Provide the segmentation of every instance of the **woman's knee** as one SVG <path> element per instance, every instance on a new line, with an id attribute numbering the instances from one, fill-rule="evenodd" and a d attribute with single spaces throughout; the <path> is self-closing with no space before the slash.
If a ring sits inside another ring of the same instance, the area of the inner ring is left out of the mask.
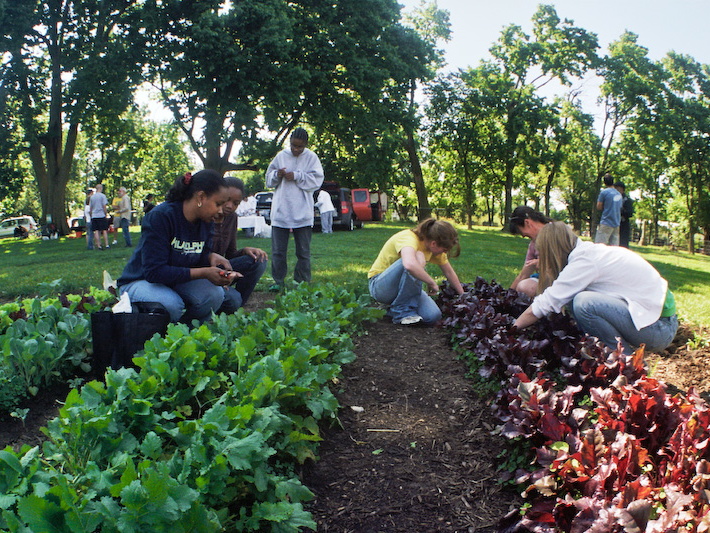
<path id="1" fill-rule="evenodd" d="M 195 315 L 202 317 L 208 317 L 213 311 L 217 312 L 224 302 L 225 296 L 225 289 L 219 286 L 214 286 L 208 290 L 204 291 L 195 301 L 191 302 L 191 306 Z"/>
<path id="2" fill-rule="evenodd" d="M 538 284 L 538 280 L 534 278 L 528 278 L 519 282 L 516 288 L 517 291 L 527 295 L 531 298 L 535 297 L 537 293 Z"/>
<path id="3" fill-rule="evenodd" d="M 433 324 L 439 321 L 442 317 L 441 311 L 435 301 L 423 291 L 422 291 L 420 296 L 418 308 L 418 313 L 422 318 L 423 323 Z"/>
<path id="4" fill-rule="evenodd" d="M 584 291 L 577 294 L 573 299 L 571 303 L 571 309 L 572 315 L 578 319 L 581 317 L 587 317 L 595 314 L 594 309 L 596 301 L 593 293 L 589 291 Z"/>
<path id="5" fill-rule="evenodd" d="M 132 302 L 158 302 L 162 304 L 170 315 L 171 322 L 178 322 L 185 310 L 185 303 L 178 293 L 164 285 L 151 283 L 145 280 L 140 280 L 131 283 L 120 289 L 121 294 L 127 292 Z"/>

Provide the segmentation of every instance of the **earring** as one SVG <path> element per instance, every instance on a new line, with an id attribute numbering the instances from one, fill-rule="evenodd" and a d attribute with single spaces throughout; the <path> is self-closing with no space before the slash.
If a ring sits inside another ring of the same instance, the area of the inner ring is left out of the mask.
<path id="1" fill-rule="evenodd" d="M 202 204 L 201 202 L 197 202 L 199 203 L 197 204 L 198 208 L 201 208 Z"/>

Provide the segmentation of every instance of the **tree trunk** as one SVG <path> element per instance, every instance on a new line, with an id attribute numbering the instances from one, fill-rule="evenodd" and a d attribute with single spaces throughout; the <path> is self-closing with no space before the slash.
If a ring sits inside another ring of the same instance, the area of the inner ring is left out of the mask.
<path id="1" fill-rule="evenodd" d="M 418 201 L 418 220 L 421 221 L 427 218 L 431 217 L 432 211 L 428 200 L 428 196 L 418 153 L 416 141 L 414 137 L 414 132 L 409 127 L 405 127 L 406 138 L 404 145 L 408 155 L 411 167 L 412 174 Z"/>

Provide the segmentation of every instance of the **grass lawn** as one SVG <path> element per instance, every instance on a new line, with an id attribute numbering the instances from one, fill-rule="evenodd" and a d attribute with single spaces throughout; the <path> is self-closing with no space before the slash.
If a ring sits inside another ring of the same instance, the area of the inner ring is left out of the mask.
<path id="1" fill-rule="evenodd" d="M 105 269 L 114 279 L 118 278 L 133 249 L 123 247 L 120 233 L 117 246 L 105 251 L 87 251 L 85 239 L 69 238 L 45 241 L 37 239 L 17 240 L 11 238 L 0 240 L 0 296 L 3 301 L 38 294 L 40 284 L 62 279 L 61 290 L 76 291 L 92 286 L 101 286 Z M 329 282 L 355 289 L 365 290 L 367 273 L 382 245 L 393 233 L 410 225 L 390 223 L 373 223 L 353 232 L 338 231 L 327 235 L 314 232 L 312 244 L 312 269 L 314 282 Z M 462 252 L 452 263 L 463 282 L 472 282 L 478 275 L 487 280 L 494 279 L 505 286 L 513 280 L 523 262 L 528 243 L 527 239 L 512 236 L 497 228 L 479 227 L 469 230 L 459 227 Z M 681 319 L 703 326 L 710 326 L 710 258 L 703 255 L 692 256 L 686 252 L 672 252 L 662 248 L 633 246 L 634 250 L 650 261 L 669 282 L 676 298 Z M 240 231 L 238 245 L 258 247 L 270 252 L 270 240 L 255 238 L 246 239 Z M 292 273 L 295 258 L 293 241 L 289 242 L 289 272 Z M 256 290 L 263 290 L 270 284 L 269 269 Z M 140 234 L 140 227 L 132 227 L 132 233 L 136 244 Z M 430 267 L 435 278 L 442 278 L 437 267 Z"/>

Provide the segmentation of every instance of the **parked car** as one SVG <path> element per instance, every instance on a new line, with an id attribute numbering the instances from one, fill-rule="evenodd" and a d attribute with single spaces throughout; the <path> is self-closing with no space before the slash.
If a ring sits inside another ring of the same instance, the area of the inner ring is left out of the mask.
<path id="1" fill-rule="evenodd" d="M 255 194 L 256 202 L 256 212 L 257 216 L 263 216 L 267 224 L 270 224 L 271 222 L 270 216 L 273 193 L 269 191 L 264 191 Z"/>
<path id="2" fill-rule="evenodd" d="M 27 235 L 33 235 L 37 230 L 37 224 L 32 216 L 22 216 L 6 218 L 0 222 L 0 238 L 5 237 L 14 237 L 16 228 L 21 227 L 25 230 Z"/>
<path id="3" fill-rule="evenodd" d="M 329 181 L 324 181 L 322 189 L 328 192 L 331 196 L 336 211 L 333 221 L 333 228 L 341 227 L 346 230 L 351 231 L 356 228 L 361 228 L 363 224 L 358 218 L 353 208 L 353 198 L 351 189 L 340 187 L 337 182 Z M 320 215 L 317 209 L 314 209 L 314 227 L 320 228 Z M 317 196 L 319 191 L 314 192 L 314 200 Z"/>
<path id="4" fill-rule="evenodd" d="M 86 222 L 84 217 L 72 217 L 68 219 L 68 224 L 71 231 L 82 232 L 86 231 Z"/>
<path id="5" fill-rule="evenodd" d="M 383 192 L 370 191 L 364 188 L 352 189 L 352 202 L 354 211 L 359 221 L 379 221 L 383 220 L 383 215 L 387 208 L 387 195 Z"/>

